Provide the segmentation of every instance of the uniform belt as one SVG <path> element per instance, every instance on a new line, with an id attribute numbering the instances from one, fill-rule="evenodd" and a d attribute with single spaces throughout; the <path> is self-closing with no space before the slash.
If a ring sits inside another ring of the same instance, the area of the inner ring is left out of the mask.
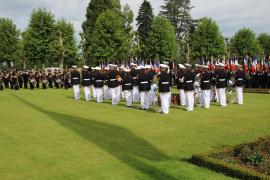
<path id="1" fill-rule="evenodd" d="M 186 83 L 192 83 L 194 81 L 186 81 Z"/>
<path id="2" fill-rule="evenodd" d="M 96 82 L 103 82 L 103 80 L 96 80 Z"/>
<path id="3" fill-rule="evenodd" d="M 169 84 L 169 82 L 162 82 L 162 86 L 163 85 Z"/>
<path id="4" fill-rule="evenodd" d="M 137 77 L 133 77 L 133 79 L 137 79 Z"/>
<path id="5" fill-rule="evenodd" d="M 73 80 L 78 79 L 80 78 L 77 77 L 71 79 L 75 79 Z"/>
<path id="6" fill-rule="evenodd" d="M 84 79 L 84 81 L 90 81 L 90 79 Z"/>
<path id="7" fill-rule="evenodd" d="M 129 84 L 125 84 L 125 86 L 131 86 L 132 84 L 130 82 Z"/>
<path id="8" fill-rule="evenodd" d="M 226 79 L 219 79 L 220 82 L 222 82 L 226 81 Z"/>
<path id="9" fill-rule="evenodd" d="M 110 81 L 116 81 L 116 79 L 110 79 Z"/>
<path id="10" fill-rule="evenodd" d="M 211 81 L 202 81 L 205 83 L 209 83 Z"/>
<path id="11" fill-rule="evenodd" d="M 145 82 L 141 82 L 141 84 L 148 84 L 148 81 L 143 81 Z"/>
<path id="12" fill-rule="evenodd" d="M 241 79 L 238 79 L 238 81 L 243 81 L 243 78 L 239 78 Z"/>

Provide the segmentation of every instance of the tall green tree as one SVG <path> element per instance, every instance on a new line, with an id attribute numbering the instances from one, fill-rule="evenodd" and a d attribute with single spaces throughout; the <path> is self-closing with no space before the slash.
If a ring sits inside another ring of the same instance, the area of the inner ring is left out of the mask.
<path id="1" fill-rule="evenodd" d="M 49 59 L 52 57 L 53 49 L 54 35 L 55 29 L 54 25 L 55 21 L 54 16 L 51 12 L 44 9 L 39 8 L 34 10 L 33 10 L 29 24 L 26 30 L 23 35 L 23 39 L 24 43 L 23 49 L 25 53 L 25 56 L 30 64 L 36 66 L 42 65 L 43 69 L 47 63 L 48 64 Z"/>
<path id="2" fill-rule="evenodd" d="M 91 52 L 94 58 L 95 62 L 91 62 L 93 63 L 102 62 L 102 61 L 111 62 L 122 61 L 127 59 L 129 48 L 129 40 L 128 35 L 126 32 L 125 26 L 125 22 L 121 14 L 112 10 L 107 10 L 106 12 L 102 13 L 99 17 L 96 22 L 95 27 L 93 34 L 92 47 Z"/>
<path id="3" fill-rule="evenodd" d="M 235 35 L 232 37 L 231 42 L 231 48 L 234 55 L 240 57 L 240 58 L 244 58 L 246 56 L 251 56 L 258 55 L 260 52 L 260 48 L 258 43 L 256 39 L 256 35 L 251 29 L 247 28 L 243 28 L 236 32 Z"/>
<path id="4" fill-rule="evenodd" d="M 177 55 L 178 45 L 176 36 L 174 28 L 171 24 L 165 17 L 161 16 L 158 16 L 154 18 L 149 36 L 147 40 L 148 40 L 149 47 L 148 45 L 148 50 L 150 57 L 148 58 L 157 59 L 161 61 L 167 60 L 166 61 L 174 61 Z"/>
<path id="5" fill-rule="evenodd" d="M 208 60 L 212 60 L 215 58 L 220 58 L 224 56 L 225 54 L 225 41 L 222 35 L 216 22 L 211 19 L 205 18 L 199 23 L 197 28 L 195 32 L 192 35 L 192 49 L 193 57 L 196 58 L 204 58 Z"/>
<path id="6" fill-rule="evenodd" d="M 75 32 L 73 24 L 63 19 L 60 20 L 55 23 L 55 38 L 54 45 L 55 53 L 57 56 L 59 60 L 59 67 L 61 71 L 63 71 L 64 65 L 69 66 L 73 63 L 75 63 L 76 58 L 77 54 L 77 49 L 75 37 Z"/>
<path id="7" fill-rule="evenodd" d="M 16 27 L 16 26 L 11 19 L 5 18 L 0 18 L 0 60 L 7 60 L 14 61 L 16 58 L 16 53 L 18 46 L 20 32 L 19 31 Z"/>
<path id="8" fill-rule="evenodd" d="M 263 51 L 263 55 L 267 56 L 268 58 L 270 55 L 270 34 L 266 33 L 261 33 L 257 38 L 257 40 L 261 47 Z"/>
<path id="9" fill-rule="evenodd" d="M 86 20 L 83 22 L 82 26 L 83 30 L 82 37 L 83 44 L 82 45 L 84 54 L 84 58 L 88 60 L 91 59 L 91 54 L 92 42 L 93 34 L 96 22 L 99 16 L 104 12 L 110 9 L 112 10 L 119 11 L 120 13 L 121 9 L 120 0 L 91 0 L 86 10 Z"/>
<path id="10" fill-rule="evenodd" d="M 149 55 L 149 53 L 148 55 L 146 49 L 148 46 L 146 39 L 147 40 L 149 36 L 149 32 L 150 32 L 153 19 L 154 18 L 153 9 L 149 1 L 148 0 L 144 0 L 140 7 L 138 15 L 137 19 L 136 17 L 137 23 L 138 29 L 137 29 L 139 37 L 140 42 L 140 51 L 139 58 L 145 60 Z"/>
<path id="11" fill-rule="evenodd" d="M 170 20 L 174 27 L 175 27 L 178 40 L 179 40 L 179 43 L 183 38 L 184 34 L 191 31 L 194 27 L 194 21 L 191 15 L 191 11 L 193 7 L 191 4 L 190 0 L 163 0 L 165 1 L 165 5 L 161 7 L 162 9 L 161 14 L 163 15 Z"/>

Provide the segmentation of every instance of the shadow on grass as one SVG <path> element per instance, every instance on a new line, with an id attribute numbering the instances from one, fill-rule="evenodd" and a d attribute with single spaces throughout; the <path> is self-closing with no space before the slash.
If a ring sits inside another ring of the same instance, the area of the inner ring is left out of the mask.
<path id="1" fill-rule="evenodd" d="M 149 177 L 156 179 L 170 179 L 172 180 L 182 178 L 180 177 L 175 177 L 153 165 L 159 162 L 170 161 L 172 159 L 152 145 L 147 141 L 141 138 L 132 132 L 122 127 L 112 124 L 101 122 L 96 121 L 89 119 L 82 118 L 60 113 L 49 111 L 42 108 L 25 100 L 20 97 L 13 95 L 15 97 L 23 103 L 40 112 L 48 116 L 55 121 L 64 127 L 73 131 L 84 138 L 95 144 L 110 154 L 118 159 L 122 162 L 126 164 Z"/>

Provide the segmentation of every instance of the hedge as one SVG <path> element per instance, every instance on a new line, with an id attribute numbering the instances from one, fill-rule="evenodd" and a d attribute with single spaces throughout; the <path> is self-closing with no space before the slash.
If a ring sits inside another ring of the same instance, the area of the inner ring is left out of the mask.
<path id="1" fill-rule="evenodd" d="M 191 159 L 190 158 L 190 162 L 196 165 L 203 167 L 205 167 L 214 171 L 220 172 L 224 174 L 225 175 L 238 178 L 240 179 L 249 180 L 253 180 L 268 179 L 270 180 L 270 176 L 262 174 L 259 173 L 254 170 L 235 164 L 230 164 L 220 160 L 215 159 L 211 157 L 209 157 L 209 154 L 199 154 L 197 155 L 193 155 Z"/>

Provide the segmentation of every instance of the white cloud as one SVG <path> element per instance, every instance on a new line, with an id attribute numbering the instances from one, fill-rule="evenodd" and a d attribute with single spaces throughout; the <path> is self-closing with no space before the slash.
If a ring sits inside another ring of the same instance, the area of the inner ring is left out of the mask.
<path id="1" fill-rule="evenodd" d="M 195 7 L 192 12 L 193 16 L 197 18 L 210 17 L 214 19 L 220 25 L 222 33 L 226 36 L 231 36 L 242 27 L 249 27 L 257 33 L 266 32 L 270 33 L 270 0 L 218 0 L 192 0 L 192 3 Z M 78 34 L 81 30 L 81 25 L 84 19 L 87 6 L 90 0 L 1 0 L 0 11 L 0 16 L 12 18 L 20 29 L 26 29 L 32 9 L 40 7 L 44 7 L 52 11 L 57 19 L 64 18 L 72 22 L 73 23 L 79 38 Z M 139 7 L 144 0 L 121 0 L 121 4 L 129 4 L 136 17 Z M 150 0 L 154 10 L 155 15 L 160 11 L 160 7 L 163 3 L 163 0 Z"/>

